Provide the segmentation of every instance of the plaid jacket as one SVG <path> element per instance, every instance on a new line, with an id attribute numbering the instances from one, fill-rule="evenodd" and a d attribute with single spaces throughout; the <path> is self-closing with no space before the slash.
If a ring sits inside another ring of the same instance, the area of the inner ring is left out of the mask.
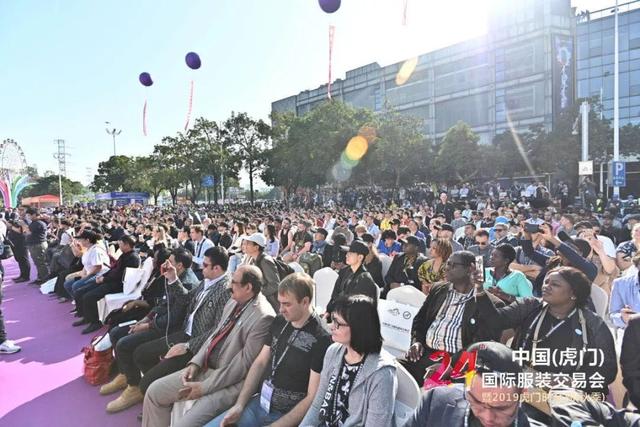
<path id="1" fill-rule="evenodd" d="M 230 293 L 228 287 L 229 276 L 225 275 L 222 279 L 210 288 L 208 290 L 201 304 L 198 306 L 194 316 L 189 346 L 192 354 L 196 354 L 206 339 L 217 326 L 221 318 L 225 305 L 230 298 Z M 183 330 L 186 330 L 189 317 L 196 308 L 199 294 L 204 291 L 204 280 L 202 281 L 190 291 L 187 292 L 179 280 L 168 286 L 168 293 L 167 297 L 171 299 L 171 303 L 181 307 L 186 307 L 186 313 L 183 322 Z"/>

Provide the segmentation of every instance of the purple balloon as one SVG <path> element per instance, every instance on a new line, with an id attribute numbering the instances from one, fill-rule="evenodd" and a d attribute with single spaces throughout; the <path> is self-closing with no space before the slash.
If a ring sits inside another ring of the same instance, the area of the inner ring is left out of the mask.
<path id="1" fill-rule="evenodd" d="M 330 14 L 335 12 L 340 8 L 341 4 L 341 0 L 318 0 L 320 6 L 323 11 Z"/>
<path id="2" fill-rule="evenodd" d="M 198 54 L 194 52 L 190 52 L 186 55 L 185 59 L 187 66 L 192 69 L 199 69 L 201 66 L 201 62 L 200 58 Z"/>
<path id="3" fill-rule="evenodd" d="M 153 82 L 149 73 L 145 72 L 144 72 L 139 75 L 139 80 L 142 85 L 148 87 L 152 85 L 154 83 Z"/>

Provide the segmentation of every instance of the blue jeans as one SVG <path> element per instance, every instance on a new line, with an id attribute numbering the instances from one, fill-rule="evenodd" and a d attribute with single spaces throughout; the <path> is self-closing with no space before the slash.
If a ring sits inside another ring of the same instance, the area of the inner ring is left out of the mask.
<path id="1" fill-rule="evenodd" d="M 96 275 L 89 275 L 77 280 L 75 279 L 70 279 L 65 281 L 63 286 L 71 298 L 74 298 L 74 295 L 77 290 L 84 287 L 93 282 Z"/>
<path id="2" fill-rule="evenodd" d="M 243 411 L 240 420 L 234 425 L 237 427 L 249 427 L 266 426 L 271 424 L 281 418 L 284 414 L 280 412 L 272 410 L 270 413 L 266 413 L 260 405 L 260 396 L 253 397 Z M 219 427 L 226 414 L 226 411 L 205 425 L 205 427 Z"/>

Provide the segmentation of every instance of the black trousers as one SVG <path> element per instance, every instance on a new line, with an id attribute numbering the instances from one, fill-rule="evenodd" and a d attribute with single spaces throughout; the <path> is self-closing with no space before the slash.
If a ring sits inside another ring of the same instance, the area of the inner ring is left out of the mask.
<path id="1" fill-rule="evenodd" d="M 134 353 L 138 347 L 144 344 L 163 337 L 163 333 L 155 329 L 151 329 L 132 334 L 128 334 L 130 326 L 116 327 L 109 332 L 112 344 L 115 351 L 116 359 L 119 371 L 127 377 L 127 384 L 134 386 L 140 385 L 141 373 L 134 360 Z"/>
<path id="2" fill-rule="evenodd" d="M 175 372 L 185 367 L 194 355 L 189 351 L 181 356 L 161 360 L 169 349 L 166 340 L 171 345 L 178 343 L 186 343 L 190 337 L 183 331 L 180 331 L 169 334 L 168 339 L 163 335 L 159 338 L 141 345 L 134 351 L 134 360 L 137 367 L 144 374 L 139 384 L 141 390 L 144 394 L 148 388 L 155 380 Z"/>
<path id="3" fill-rule="evenodd" d="M 82 313 L 84 319 L 92 323 L 97 322 L 99 317 L 97 305 L 97 302 L 108 294 L 123 292 L 123 284 L 120 282 L 105 282 L 101 284 L 96 284 L 96 286 L 90 285 L 78 291 L 83 291 L 87 288 L 92 288 L 83 293 L 81 300 Z"/>
<path id="4" fill-rule="evenodd" d="M 14 252 L 14 257 L 19 266 L 20 272 L 20 278 L 26 279 L 30 279 L 30 269 L 31 271 L 30 265 L 26 251 L 22 253 L 23 252 Z"/>
<path id="5" fill-rule="evenodd" d="M 422 357 L 415 362 L 410 361 L 404 358 L 399 358 L 398 361 L 411 375 L 420 387 L 422 387 L 425 381 L 424 376 L 427 368 L 439 362 L 432 361 L 429 357 L 434 351 L 428 348 L 425 348 Z"/>

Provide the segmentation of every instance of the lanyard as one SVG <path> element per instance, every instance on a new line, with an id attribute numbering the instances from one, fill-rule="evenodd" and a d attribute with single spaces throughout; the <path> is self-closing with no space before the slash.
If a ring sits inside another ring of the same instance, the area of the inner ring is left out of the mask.
<path id="1" fill-rule="evenodd" d="M 537 322 L 532 342 L 532 353 L 535 353 L 538 343 L 543 341 L 551 335 L 569 319 L 574 315 L 577 310 L 576 308 L 564 319 L 559 323 L 551 328 L 542 339 L 538 339 L 540 329 L 548 311 L 548 307 L 545 307 L 537 316 L 533 323 Z"/>
<path id="2" fill-rule="evenodd" d="M 276 363 L 278 344 L 277 340 L 274 348 L 274 354 L 272 360 L 272 364 L 271 379 L 273 379 L 275 375 L 277 369 L 282 362 L 289 349 L 294 342 L 301 330 L 309 323 L 315 312 L 312 312 L 310 316 L 302 326 L 301 328 L 297 329 L 292 326 L 295 331 L 292 334 L 287 341 L 285 348 Z M 285 330 L 292 322 L 287 322 L 283 328 L 278 336 L 278 340 L 281 337 Z"/>

